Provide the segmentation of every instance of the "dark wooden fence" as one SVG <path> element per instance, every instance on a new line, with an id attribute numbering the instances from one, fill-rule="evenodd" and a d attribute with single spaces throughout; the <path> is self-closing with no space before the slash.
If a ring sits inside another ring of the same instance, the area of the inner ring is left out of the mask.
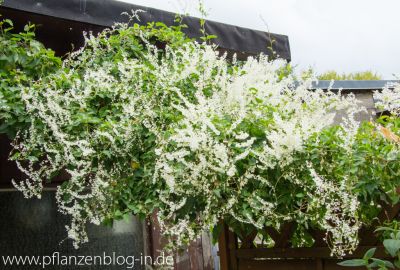
<path id="1" fill-rule="evenodd" d="M 219 253 L 221 264 L 221 270 L 318 270 L 361 269 L 365 270 L 365 268 L 354 268 L 342 267 L 336 264 L 341 260 L 331 257 L 329 248 L 323 240 L 325 235 L 324 231 L 310 230 L 309 233 L 314 240 L 313 246 L 305 248 L 295 248 L 291 247 L 290 240 L 295 230 L 296 223 L 292 222 L 283 225 L 279 231 L 269 227 L 265 228 L 265 232 L 275 243 L 273 248 L 268 248 L 264 245 L 260 243 L 257 232 L 255 231 L 245 236 L 240 237 L 229 230 L 225 224 L 219 240 Z M 382 245 L 374 233 L 374 227 L 386 220 L 392 220 L 399 215 L 400 205 L 390 206 L 381 202 L 382 211 L 371 228 L 362 228 L 360 232 L 360 244 L 358 249 L 352 254 L 347 256 L 345 259 L 356 258 L 362 258 L 366 251 L 373 247 L 378 247 L 374 257 L 379 258 L 386 258 L 387 256 Z"/>

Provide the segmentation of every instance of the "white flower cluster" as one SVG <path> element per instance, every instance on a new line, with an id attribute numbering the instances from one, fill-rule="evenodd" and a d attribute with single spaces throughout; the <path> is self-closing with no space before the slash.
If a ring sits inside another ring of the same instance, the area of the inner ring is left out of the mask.
<path id="1" fill-rule="evenodd" d="M 75 247 L 88 241 L 86 230 L 87 221 L 98 225 L 111 214 L 114 198 L 110 188 L 112 184 L 132 173 L 131 162 L 135 161 L 142 146 L 135 122 L 152 121 L 155 97 L 139 94 L 145 90 L 142 79 L 150 67 L 143 66 L 140 61 L 129 59 L 125 59 L 117 64 L 119 77 L 112 75 L 115 68 L 114 63 L 106 62 L 92 69 L 86 69 L 80 78 L 76 78 L 76 70 L 71 70 L 54 75 L 63 77 L 70 84 L 67 89 L 59 86 L 56 79 L 38 83 L 24 92 L 22 96 L 27 108 L 33 119 L 30 129 L 16 138 L 15 150 L 26 159 L 17 163 L 20 168 L 29 178 L 25 181 L 13 184 L 28 198 L 34 196 L 40 197 L 44 181 L 49 181 L 57 173 L 64 171 L 69 175 L 69 180 L 59 187 L 56 195 L 60 212 L 72 216 L 72 225 L 67 227 L 68 235 L 74 242 Z M 95 104 L 95 110 L 93 104 L 104 98 L 113 105 L 101 121 L 95 116 L 99 111 L 106 108 L 107 104 Z M 38 151 L 44 153 L 41 159 L 31 158 L 32 153 Z M 40 87 L 45 87 L 45 91 L 37 91 Z M 120 157 L 123 162 L 114 162 Z M 75 126 L 79 132 L 72 131 Z"/>
<path id="2" fill-rule="evenodd" d="M 400 116 L 400 84 L 396 84 L 394 85 L 388 85 L 381 90 L 383 91 L 376 91 L 374 94 L 374 99 L 377 100 L 376 104 L 377 108 L 378 108 L 382 110 L 386 110 L 390 112 L 394 115 Z"/>
<path id="3" fill-rule="evenodd" d="M 89 240 L 84 228 L 88 222 L 98 224 L 114 215 L 115 207 L 128 199 L 120 194 L 132 184 L 132 192 L 141 185 L 153 186 L 159 200 L 153 204 L 159 209 L 158 216 L 164 232 L 179 245 L 197 237 L 202 230 L 207 230 L 228 215 L 242 223 L 248 223 L 260 229 L 273 220 L 277 224 L 296 218 L 297 209 L 284 215 L 278 211 L 278 197 L 276 188 L 280 181 L 287 181 L 288 185 L 304 187 L 294 170 L 283 179 L 276 179 L 270 171 L 289 167 L 297 154 L 305 151 L 304 144 L 314 134 L 333 124 L 336 109 L 349 112 L 342 121 L 353 131 L 359 124 L 351 117 L 360 110 L 354 97 L 320 90 L 309 91 L 311 81 L 295 82 L 293 78 L 280 76 L 280 71 L 286 64 L 282 61 L 269 62 L 266 56 L 248 59 L 245 63 L 229 62 L 210 45 L 187 42 L 176 48 L 167 45 L 162 53 L 146 39 L 146 33 L 139 32 L 139 36 L 146 50 L 137 58 L 122 53 L 118 61 L 111 59 L 99 61 L 100 57 L 113 51 L 112 43 L 101 43 L 93 36 L 87 40 L 93 57 L 88 57 L 83 48 L 68 64 L 70 68 L 60 72 L 52 79 L 40 81 L 24 92 L 23 99 L 33 118 L 31 128 L 16 139 L 15 150 L 28 159 L 37 151 L 45 153 L 39 158 L 20 163 L 20 167 L 31 179 L 15 185 L 28 197 L 40 195 L 44 180 L 50 180 L 55 173 L 65 170 L 71 178 L 58 188 L 57 199 L 62 212 L 72 217 L 72 224 L 67 227 L 69 236 L 77 246 Z M 357 231 L 359 224 L 354 214 L 358 202 L 346 187 L 346 179 L 339 187 L 311 172 L 315 184 L 307 188 L 315 203 L 327 209 L 319 224 L 327 232 L 335 254 L 340 255 L 355 248 Z M 249 186 L 260 187 L 258 191 L 247 195 L 244 189 Z M 135 198 L 138 205 L 147 199 L 139 196 Z M 154 153 L 153 159 L 147 157 L 149 153 Z"/>
<path id="4" fill-rule="evenodd" d="M 203 79 L 197 83 L 194 101 L 187 99 L 179 88 L 174 89 L 180 99 L 180 103 L 173 106 L 182 114 L 183 118 L 171 126 L 172 135 L 162 141 L 157 153 L 159 157 L 155 166 L 154 182 L 161 180 L 167 184 L 168 189 L 161 192 L 162 200 L 167 206 L 159 211 L 160 221 L 165 231 L 180 245 L 184 239 L 198 235 L 195 230 L 207 230 L 228 213 L 239 222 L 250 224 L 260 229 L 264 227 L 267 220 L 289 220 L 291 216 L 281 217 L 275 211 L 276 203 L 273 197 L 264 198 L 254 193 L 243 202 L 239 201 L 243 187 L 251 183 L 258 182 L 273 190 L 276 180 L 268 177 L 266 171 L 278 167 L 284 168 L 292 162 L 293 156 L 304 150 L 304 142 L 313 134 L 333 124 L 336 110 L 349 110 L 343 122 L 352 122 L 352 130 L 359 128 L 356 121 L 350 121 L 354 113 L 360 110 L 353 95 L 345 96 L 320 90 L 309 91 L 309 81 L 296 86 L 291 78 L 279 79 L 278 71 L 284 62 L 270 62 L 262 55 L 259 59 L 249 58 L 243 66 L 237 65 L 235 72 L 228 73 L 228 64 L 221 65 L 221 58 L 215 53 L 209 53 L 206 64 L 219 76 L 210 73 L 196 74 Z M 197 201 L 191 205 L 201 204 L 193 221 L 193 216 L 185 215 L 178 217 L 181 209 L 188 205 L 194 197 Z M 333 245 L 346 238 L 353 239 L 357 237 L 357 231 L 349 230 L 333 236 Z M 353 220 L 342 219 L 337 215 L 335 221 L 339 225 L 352 224 Z M 324 229 L 334 230 L 330 223 L 323 222 Z M 249 204 L 249 211 L 242 211 L 242 204 Z M 206 92 L 207 86 L 217 90 L 210 94 Z M 202 65 L 203 58 L 201 62 L 191 61 L 196 66 Z M 327 213 L 325 219 L 331 219 L 331 214 Z M 187 224 L 195 223 L 195 229 Z M 223 192 L 229 189 L 229 193 Z"/>
<path id="5" fill-rule="evenodd" d="M 326 242 L 330 244 L 332 255 L 343 257 L 350 252 L 350 254 L 357 248 L 358 242 L 357 235 L 361 225 L 357 217 L 357 209 L 359 205 L 357 197 L 349 190 L 348 179 L 344 178 L 336 183 L 328 181 L 317 174 L 313 168 L 309 166 L 311 175 L 316 187 L 316 193 L 310 205 L 313 207 L 320 208 L 322 207 L 327 210 L 319 221 L 321 225 L 326 231 Z"/>

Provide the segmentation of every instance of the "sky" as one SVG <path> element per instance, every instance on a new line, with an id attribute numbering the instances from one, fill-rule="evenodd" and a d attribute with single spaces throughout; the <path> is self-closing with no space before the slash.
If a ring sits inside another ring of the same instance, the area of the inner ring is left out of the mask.
<path id="1" fill-rule="evenodd" d="M 376 72 L 386 79 L 394 79 L 400 77 L 400 0 L 394 0 L 256 0 L 203 0 L 208 13 L 207 19 L 265 31 L 288 35 L 291 47 L 292 61 L 298 71 L 312 67 L 318 74 L 332 69 L 341 72 L 355 72 L 369 70 Z M 165 10 L 199 16 L 197 0 L 122 0 L 122 1 Z"/>

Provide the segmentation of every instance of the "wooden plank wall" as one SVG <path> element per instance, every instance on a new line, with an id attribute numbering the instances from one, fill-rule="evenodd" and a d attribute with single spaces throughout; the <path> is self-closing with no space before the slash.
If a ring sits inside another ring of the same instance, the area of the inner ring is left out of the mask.
<path id="1" fill-rule="evenodd" d="M 213 253 L 212 246 L 213 248 L 211 237 L 209 233 L 203 233 L 201 237 L 195 241 L 194 241 L 184 250 L 173 254 L 175 263 L 174 270 L 214 270 L 219 269 L 219 265 L 215 265 L 215 254 Z M 161 254 L 167 242 L 162 236 L 162 233 L 155 212 L 150 219 L 148 223 L 148 234 L 152 236 L 149 237 L 150 241 L 148 250 L 153 258 L 155 258 Z"/>

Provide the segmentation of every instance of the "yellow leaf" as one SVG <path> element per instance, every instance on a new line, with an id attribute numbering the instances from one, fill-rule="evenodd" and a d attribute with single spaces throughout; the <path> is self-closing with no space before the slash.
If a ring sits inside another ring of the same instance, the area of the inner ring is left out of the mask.
<path id="1" fill-rule="evenodd" d="M 131 165 L 131 168 L 135 170 L 139 168 L 140 166 L 141 165 L 137 162 L 136 161 L 132 161 L 130 165 Z"/>
<path id="2" fill-rule="evenodd" d="M 382 135 L 387 139 L 394 142 L 399 143 L 400 143 L 400 137 L 398 136 L 394 133 L 388 129 L 382 126 L 379 126 L 378 128 Z"/>

